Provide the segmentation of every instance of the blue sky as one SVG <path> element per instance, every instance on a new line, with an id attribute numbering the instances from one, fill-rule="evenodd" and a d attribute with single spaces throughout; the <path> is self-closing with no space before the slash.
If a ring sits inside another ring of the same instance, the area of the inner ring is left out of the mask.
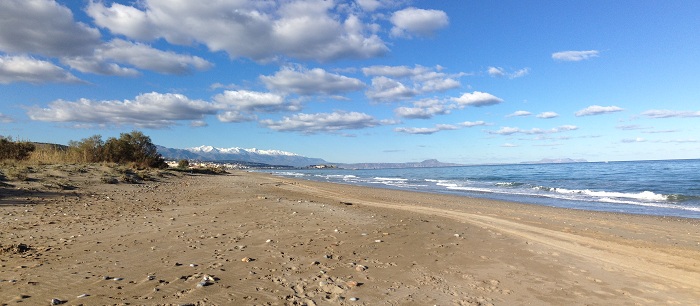
<path id="1" fill-rule="evenodd" d="M 281 150 L 335 162 L 410 162 L 433 158 L 454 163 L 504 163 L 556 158 L 585 159 L 589 161 L 700 158 L 700 8 L 699 1 L 443 1 L 373 0 L 341 1 L 322 0 L 292 1 L 171 1 L 167 0 L 95 1 L 5 0 L 0 1 L 0 135 L 40 142 L 66 143 L 99 134 L 106 138 L 137 129 L 150 136 L 154 143 L 178 149 L 203 145 Z"/>

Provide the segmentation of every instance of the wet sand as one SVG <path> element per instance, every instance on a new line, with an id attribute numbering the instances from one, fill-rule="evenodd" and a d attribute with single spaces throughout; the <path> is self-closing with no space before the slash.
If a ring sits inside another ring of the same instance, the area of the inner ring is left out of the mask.
<path id="1" fill-rule="evenodd" d="M 166 175 L 138 184 L 106 184 L 87 179 L 70 189 L 29 188 L 21 183 L 3 187 L 0 204 L 0 304 L 49 305 L 53 299 L 66 305 L 475 305 L 696 305 L 700 299 L 700 220 L 580 211 L 478 199 L 295 180 L 257 173 L 233 172 L 227 175 Z M 87 174 L 66 175 L 65 180 L 74 180 Z M 63 177 L 59 170 L 50 177 Z"/>

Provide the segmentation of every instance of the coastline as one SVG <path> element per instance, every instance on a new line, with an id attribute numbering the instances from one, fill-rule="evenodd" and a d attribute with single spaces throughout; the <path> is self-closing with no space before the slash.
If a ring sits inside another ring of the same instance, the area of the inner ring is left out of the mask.
<path id="1" fill-rule="evenodd" d="M 181 175 L 138 184 L 90 184 L 71 190 L 33 196 L 19 195 L 0 199 L 2 247 L 23 243 L 32 249 L 25 252 L 4 250 L 0 258 L 0 303 L 48 304 L 53 297 L 69 304 L 197 304 L 206 305 L 246 304 L 321 304 L 374 305 L 378 304 L 497 305 L 530 304 L 615 305 L 692 304 L 700 299 L 700 220 L 575 210 L 457 196 L 355 186 L 284 178 L 262 173 L 236 172 L 222 176 Z M 198 286 L 207 275 L 212 279 Z"/>

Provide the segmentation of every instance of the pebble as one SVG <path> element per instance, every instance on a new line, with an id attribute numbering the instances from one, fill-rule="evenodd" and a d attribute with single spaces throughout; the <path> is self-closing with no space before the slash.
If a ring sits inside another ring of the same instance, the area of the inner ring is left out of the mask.
<path id="1" fill-rule="evenodd" d="M 82 298 L 90 296 L 89 294 L 80 294 L 82 295 L 78 295 L 77 298 Z"/>
<path id="2" fill-rule="evenodd" d="M 348 299 L 351 301 L 358 301 L 359 299 L 360 298 L 352 297 Z"/>
<path id="3" fill-rule="evenodd" d="M 58 299 L 55 298 L 50 301 L 50 305 L 59 305 L 65 303 L 65 301 Z"/>
<path id="4" fill-rule="evenodd" d="M 247 257 L 245 257 L 240 260 L 243 262 L 250 262 L 254 260 L 254 259 Z"/>
<path id="5" fill-rule="evenodd" d="M 357 265 L 355 268 L 356 271 L 361 272 L 367 270 L 367 267 L 362 265 Z"/>

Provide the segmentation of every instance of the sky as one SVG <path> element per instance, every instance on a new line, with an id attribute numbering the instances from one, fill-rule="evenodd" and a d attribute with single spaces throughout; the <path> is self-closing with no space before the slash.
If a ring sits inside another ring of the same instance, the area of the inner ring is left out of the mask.
<path id="1" fill-rule="evenodd" d="M 157 144 L 172 148 L 207 146 L 280 150 L 334 162 L 413 162 L 431 159 L 460 164 L 513 163 L 551 158 L 567 158 L 600 161 L 700 158 L 700 1 L 595 0 L 587 1 L 456 1 L 365 0 L 347 1 L 319 0 L 252 1 L 238 0 L 197 1 L 175 0 L 101 1 L 93 0 L 1 0 L 0 5 L 0 134 L 16 139 L 64 144 L 99 134 L 103 139 L 139 129 Z"/>

